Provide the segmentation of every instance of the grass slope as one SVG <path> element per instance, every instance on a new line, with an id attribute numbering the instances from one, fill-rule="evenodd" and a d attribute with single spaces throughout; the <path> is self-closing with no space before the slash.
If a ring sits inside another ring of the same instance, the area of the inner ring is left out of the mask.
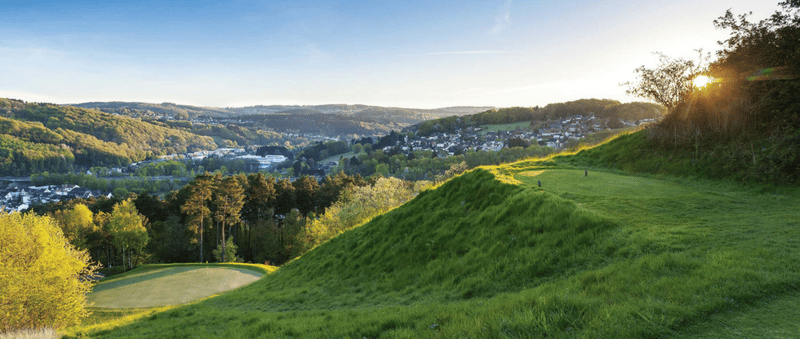
<path id="1" fill-rule="evenodd" d="M 588 175 L 560 161 L 531 161 L 475 170 L 453 180 L 360 227 L 340 235 L 254 284 L 195 304 L 158 312 L 120 328 L 91 332 L 96 337 L 303 337 L 402 338 L 435 337 L 513 338 L 543 337 L 570 338 L 641 338 L 707 334 L 702 326 L 739 307 L 754 308 L 754 315 L 772 300 L 791 302 L 800 278 L 800 196 L 795 189 L 767 192 L 730 183 L 692 179 L 635 176 L 592 169 Z"/>
<path id="2" fill-rule="evenodd" d="M 94 307 L 109 308 L 131 308 L 150 307 L 182 304 L 223 292 L 251 283 L 261 278 L 263 273 L 248 268 L 228 267 L 217 267 L 216 265 L 198 266 L 171 265 L 166 267 L 160 266 L 144 266 L 130 272 L 123 277 L 112 277 L 94 286 L 92 293 L 88 295 L 88 300 Z"/>

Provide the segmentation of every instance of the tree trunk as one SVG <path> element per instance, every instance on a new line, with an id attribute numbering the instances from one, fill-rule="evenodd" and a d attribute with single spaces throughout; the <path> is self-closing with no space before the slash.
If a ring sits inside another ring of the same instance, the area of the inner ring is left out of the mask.
<path id="1" fill-rule="evenodd" d="M 204 216 L 201 216 L 200 235 L 200 263 L 203 263 L 203 228 Z"/>
<path id="2" fill-rule="evenodd" d="M 223 220 L 221 230 L 221 240 L 222 240 L 221 244 L 222 248 L 221 257 L 221 262 L 225 262 L 225 249 L 226 245 L 225 234 L 225 223 Z"/>

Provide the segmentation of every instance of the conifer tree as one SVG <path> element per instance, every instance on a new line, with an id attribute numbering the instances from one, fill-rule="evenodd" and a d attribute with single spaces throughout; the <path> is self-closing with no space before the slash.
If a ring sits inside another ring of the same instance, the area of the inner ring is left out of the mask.
<path id="1" fill-rule="evenodd" d="M 203 242 L 204 220 L 207 215 L 211 215 L 208 207 L 208 203 L 212 196 L 212 191 L 213 185 L 211 177 L 204 174 L 196 178 L 190 185 L 189 191 L 190 195 L 185 204 L 181 207 L 181 211 L 187 214 L 190 219 L 189 224 L 191 229 L 195 234 L 199 234 L 200 252 L 200 262 L 203 263 Z"/>
<path id="2" fill-rule="evenodd" d="M 215 219 L 220 225 L 222 252 L 222 262 L 226 262 L 225 253 L 226 240 L 225 237 L 225 230 L 226 224 L 229 228 L 234 224 L 240 221 L 240 213 L 244 203 L 244 190 L 235 177 L 227 177 L 220 181 L 216 187 L 214 203 L 216 207 Z"/>

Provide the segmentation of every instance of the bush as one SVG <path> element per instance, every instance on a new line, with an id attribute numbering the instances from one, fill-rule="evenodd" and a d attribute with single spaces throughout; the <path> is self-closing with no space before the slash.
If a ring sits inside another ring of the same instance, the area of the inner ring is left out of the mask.
<path id="1" fill-rule="evenodd" d="M 218 247 L 212 251 L 213 255 L 217 262 L 242 262 L 241 258 L 236 256 L 236 254 L 238 247 L 233 241 L 233 237 L 232 236 L 227 239 L 224 249 L 221 243 Z M 224 261 L 222 256 L 224 252 Z"/>
<path id="2" fill-rule="evenodd" d="M 90 290 L 91 282 L 85 278 L 93 276 L 97 267 L 90 264 L 88 252 L 78 250 L 68 242 L 54 220 L 47 216 L 0 212 L 0 292 L 0 332 L 7 332 L 24 329 L 61 328 L 76 324 L 87 315 L 86 295 Z"/>

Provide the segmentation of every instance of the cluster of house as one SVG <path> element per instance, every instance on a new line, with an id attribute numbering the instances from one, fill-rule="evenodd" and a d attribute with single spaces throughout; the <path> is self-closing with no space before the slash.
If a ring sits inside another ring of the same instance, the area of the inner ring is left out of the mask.
<path id="1" fill-rule="evenodd" d="M 7 211 L 22 211 L 27 209 L 33 205 L 40 204 L 49 203 L 78 198 L 87 199 L 93 197 L 103 197 L 112 198 L 112 194 L 68 184 L 62 185 L 31 186 L 25 182 L 15 181 L 9 184 L 0 186 L 0 209 Z"/>
<path id="2" fill-rule="evenodd" d="M 580 139 L 590 133 L 607 129 L 607 122 L 592 115 L 585 116 L 581 115 L 575 115 L 562 120 L 538 123 L 539 128 L 502 131 L 485 131 L 479 127 L 470 127 L 458 130 L 454 133 L 434 133 L 429 136 L 424 136 L 404 139 L 402 149 L 405 153 L 411 150 L 431 150 L 442 156 L 446 156 L 468 151 L 498 151 L 509 146 L 509 140 L 516 138 L 524 140 L 532 145 L 536 144 L 561 149 L 571 139 Z M 636 121 L 619 120 L 626 126 L 635 126 L 653 121 L 653 118 Z M 384 147 L 385 152 L 390 152 L 393 146 Z"/>

